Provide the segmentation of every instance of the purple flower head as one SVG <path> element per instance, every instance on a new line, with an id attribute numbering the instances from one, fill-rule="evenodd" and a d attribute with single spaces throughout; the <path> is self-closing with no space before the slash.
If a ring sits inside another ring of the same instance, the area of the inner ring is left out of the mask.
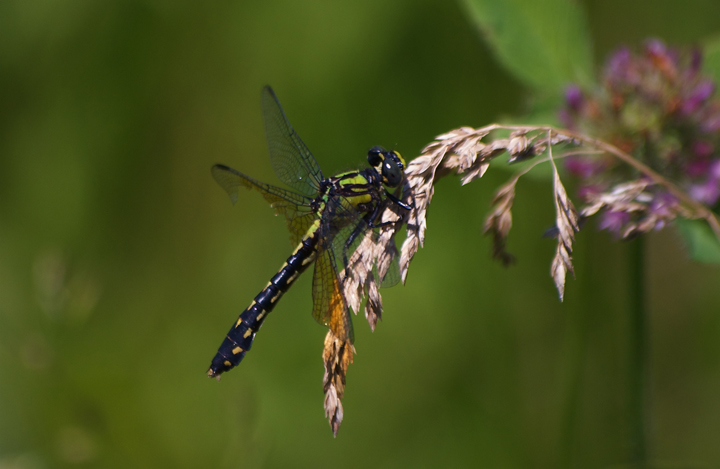
<path id="1" fill-rule="evenodd" d="M 664 77 L 672 79 L 676 77 L 678 73 L 678 68 L 679 56 L 678 51 L 666 47 L 666 45 L 661 41 L 657 39 L 651 39 L 645 43 L 645 50 L 646 56 L 655 70 L 661 72 Z"/>
<path id="2" fill-rule="evenodd" d="M 720 160 L 718 159 L 714 159 L 710 164 L 709 173 L 709 177 L 717 182 L 720 181 Z"/>
<path id="3" fill-rule="evenodd" d="M 658 192 L 655 196 L 649 206 L 649 211 L 659 217 L 666 218 L 674 218 L 673 208 L 677 206 L 678 202 L 676 198 L 670 194 L 665 192 Z"/>
<path id="4" fill-rule="evenodd" d="M 601 219 L 599 225 L 599 229 L 603 230 L 604 229 L 610 231 L 619 237 L 621 229 L 630 221 L 630 214 L 626 212 L 607 210 L 601 214 Z"/>
<path id="5" fill-rule="evenodd" d="M 706 182 L 698 184 L 694 184 L 690 186 L 689 193 L 692 198 L 707 205 L 712 206 L 717 202 L 720 197 L 720 181 L 710 177 Z"/>
<path id="6" fill-rule="evenodd" d="M 631 51 L 626 47 L 621 47 L 609 59 L 605 68 L 606 78 L 612 82 L 625 81 L 627 76 L 632 59 Z"/>
<path id="7" fill-rule="evenodd" d="M 686 171 L 687 175 L 692 178 L 697 178 L 702 176 L 707 173 L 710 167 L 710 161 L 707 159 L 701 159 L 692 161 L 687 164 Z"/>
<path id="8" fill-rule="evenodd" d="M 701 126 L 701 130 L 706 133 L 714 133 L 720 130 L 720 112 L 710 116 L 702 122 Z"/>
<path id="9" fill-rule="evenodd" d="M 568 172 L 573 175 L 580 178 L 585 179 L 589 178 L 602 170 L 602 166 L 596 161 L 592 159 L 575 156 L 570 156 L 565 159 L 565 167 Z"/>
<path id="10" fill-rule="evenodd" d="M 653 38 L 646 41 L 645 46 L 645 51 L 647 55 L 651 57 L 662 58 L 666 57 L 668 54 L 668 50 L 664 42 L 656 38 Z"/>
<path id="11" fill-rule="evenodd" d="M 702 159 L 700 160 L 695 160 L 688 164 L 686 171 L 688 176 L 692 178 L 697 178 L 704 177 L 715 181 L 716 182 L 720 182 L 720 159 Z"/>
<path id="12" fill-rule="evenodd" d="M 566 88 L 565 93 L 565 99 L 567 106 L 571 109 L 576 112 L 580 110 L 584 103 L 584 97 L 582 92 L 577 85 L 571 85 Z"/>
<path id="13" fill-rule="evenodd" d="M 581 199 L 586 200 L 593 196 L 594 196 L 603 192 L 603 188 L 599 185 L 581 185 L 578 189 L 578 195 Z"/>
<path id="14" fill-rule="evenodd" d="M 692 145 L 692 153 L 696 156 L 700 158 L 707 158 L 711 156 L 714 150 L 713 145 L 706 141 L 695 141 Z"/>
<path id="15" fill-rule="evenodd" d="M 696 86 L 691 93 L 689 97 L 682 102 L 681 107 L 681 113 L 686 116 L 696 112 L 713 94 L 715 89 L 715 85 L 712 81 L 706 80 Z"/>
<path id="16" fill-rule="evenodd" d="M 720 89 L 716 94 L 716 82 L 702 72 L 702 55 L 699 49 L 671 47 L 658 39 L 649 39 L 637 53 L 623 46 L 612 53 L 605 64 L 600 87 L 581 90 L 572 84 L 564 90 L 564 104 L 559 115 L 565 125 L 569 124 L 614 145 L 650 167 L 664 178 L 699 202 L 712 206 L 720 206 Z M 643 199 L 629 205 L 621 203 L 609 204 L 600 213 L 600 228 L 622 236 L 640 235 L 652 228 L 659 229 L 677 216 L 680 210 L 679 202 L 656 186 L 656 181 L 645 180 L 651 193 L 644 192 Z M 564 166 L 568 173 L 579 178 L 578 196 L 591 205 L 598 200 L 598 191 L 611 193 L 624 183 L 643 182 L 644 178 L 625 165 L 612 163 L 609 158 L 575 155 L 564 158 Z"/>

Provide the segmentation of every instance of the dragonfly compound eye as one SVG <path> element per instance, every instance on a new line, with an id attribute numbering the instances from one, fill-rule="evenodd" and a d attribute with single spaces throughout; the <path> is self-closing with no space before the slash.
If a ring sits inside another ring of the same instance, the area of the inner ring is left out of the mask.
<path id="1" fill-rule="evenodd" d="M 404 170 L 405 162 L 404 158 L 401 155 L 398 151 L 393 151 L 389 153 L 397 160 L 397 163 L 401 170 L 402 171 Z"/>
<path id="2" fill-rule="evenodd" d="M 370 166 L 375 167 L 379 166 L 382 162 L 384 158 L 383 154 L 387 152 L 385 149 L 379 146 L 373 146 L 368 152 L 368 162 Z"/>
<path id="3" fill-rule="evenodd" d="M 383 162 L 382 169 L 383 182 L 387 185 L 391 187 L 395 187 L 401 182 L 402 178 L 402 166 L 396 158 L 390 157 L 386 157 Z"/>

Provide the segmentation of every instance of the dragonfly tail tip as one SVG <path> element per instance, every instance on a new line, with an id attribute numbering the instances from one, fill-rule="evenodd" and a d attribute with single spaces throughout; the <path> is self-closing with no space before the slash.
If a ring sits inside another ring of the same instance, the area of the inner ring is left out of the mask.
<path id="1" fill-rule="evenodd" d="M 211 367 L 207 372 L 207 376 L 210 378 L 214 378 L 219 382 L 221 377 L 219 373 L 216 373 Z"/>

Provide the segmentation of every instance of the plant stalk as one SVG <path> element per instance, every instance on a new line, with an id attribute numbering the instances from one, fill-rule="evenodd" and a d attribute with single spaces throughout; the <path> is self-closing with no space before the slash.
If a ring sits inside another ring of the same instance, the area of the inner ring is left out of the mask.
<path id="1" fill-rule="evenodd" d="M 644 239 L 638 238 L 628 244 L 628 269 L 629 303 L 630 311 L 629 338 L 630 342 L 628 368 L 629 373 L 628 388 L 628 412 L 630 428 L 631 460 L 638 463 L 642 466 L 648 459 L 647 437 L 646 433 L 647 409 L 648 344 L 647 304 L 645 298 Z"/>

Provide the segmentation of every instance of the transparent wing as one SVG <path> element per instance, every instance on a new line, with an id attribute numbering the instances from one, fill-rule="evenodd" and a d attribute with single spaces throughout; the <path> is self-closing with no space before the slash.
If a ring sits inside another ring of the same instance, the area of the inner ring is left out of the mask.
<path id="1" fill-rule="evenodd" d="M 321 239 L 321 243 L 318 248 L 318 252 L 314 270 L 312 290 L 313 296 L 313 317 L 320 323 L 329 327 L 336 336 L 342 340 L 348 340 L 352 343 L 354 339 L 353 325 L 336 268 L 336 263 L 332 249 L 325 245 L 324 240 Z"/>
<path id="2" fill-rule="evenodd" d="M 232 168 L 219 164 L 212 166 L 212 175 L 221 187 L 228 193 L 233 204 L 238 201 L 238 188 L 242 186 L 248 189 L 254 189 L 260 192 L 268 203 L 275 209 L 277 213 L 285 216 L 291 235 L 291 242 L 295 245 L 299 242 L 317 217 L 316 213 L 312 210 L 310 205 L 312 199 L 303 195 L 258 181 Z"/>
<path id="3" fill-rule="evenodd" d="M 324 178 L 320 169 L 314 157 L 291 126 L 284 113 L 276 96 L 270 87 L 266 85 L 262 92 L 262 106 L 271 163 L 274 171 L 280 180 L 301 194 L 310 197 L 316 196 L 319 190 L 321 182 Z"/>
<path id="4" fill-rule="evenodd" d="M 342 250 L 338 249 L 337 243 L 343 243 L 351 233 L 355 225 L 362 217 L 344 197 L 332 197 L 327 200 L 323 211 L 319 229 L 320 238 L 317 257 L 313 279 L 313 317 L 319 322 L 329 327 L 338 338 L 354 341 L 351 316 L 343 292 L 342 280 L 339 275 L 338 265 L 343 262 L 342 257 Z"/>
<path id="5" fill-rule="evenodd" d="M 399 258 L 400 256 L 396 254 L 391 262 L 389 267 L 385 275 L 382 280 L 381 288 L 389 288 L 394 286 L 398 284 L 401 278 L 399 263 Z M 374 268 L 375 275 L 377 275 L 377 270 L 378 269 Z"/>

